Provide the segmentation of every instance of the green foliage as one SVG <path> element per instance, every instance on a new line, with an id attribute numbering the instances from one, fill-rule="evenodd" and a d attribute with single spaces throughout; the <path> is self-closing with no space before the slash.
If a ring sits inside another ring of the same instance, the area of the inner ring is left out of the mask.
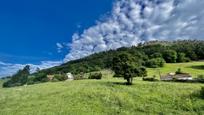
<path id="1" fill-rule="evenodd" d="M 194 40 L 184 40 L 180 41 L 175 41 L 171 42 L 165 41 L 153 41 L 144 43 L 140 43 L 137 47 L 135 46 L 127 48 L 128 47 L 123 47 L 116 50 L 112 50 L 93 54 L 84 58 L 68 62 L 59 66 L 44 70 L 40 70 L 47 74 L 66 73 L 70 72 L 74 74 L 78 74 L 81 72 L 86 73 L 103 70 L 104 69 L 110 69 L 112 66 L 113 61 L 112 63 L 114 57 L 118 56 L 120 54 L 124 53 L 128 54 L 133 57 L 136 62 L 138 62 L 142 65 L 145 66 L 147 61 L 150 59 L 155 58 L 162 58 L 168 63 L 183 62 L 187 62 L 191 60 L 195 61 L 196 60 L 203 60 L 204 58 L 204 41 Z M 185 58 L 184 56 L 185 53 Z"/>
<path id="2" fill-rule="evenodd" d="M 204 87 L 201 87 L 200 94 L 201 98 L 203 98 L 204 100 Z"/>
<path id="3" fill-rule="evenodd" d="M 29 65 L 25 66 L 22 70 L 19 70 L 16 74 L 12 76 L 10 80 L 9 80 L 4 83 L 3 82 L 3 87 L 12 87 L 25 85 L 27 83 L 28 77 L 30 73 L 30 66 Z"/>
<path id="4" fill-rule="evenodd" d="M 148 60 L 146 63 L 146 67 L 153 68 L 164 67 L 165 63 L 165 60 L 162 58 L 155 58 Z"/>
<path id="5" fill-rule="evenodd" d="M 181 63 L 182 62 L 189 62 L 190 60 L 191 59 L 187 58 L 185 53 L 178 53 L 177 56 L 177 62 Z"/>
<path id="6" fill-rule="evenodd" d="M 183 73 L 181 69 L 182 68 L 178 68 L 176 72 L 174 73 L 178 74 L 182 74 Z"/>
<path id="7" fill-rule="evenodd" d="M 50 80 L 47 78 L 47 74 L 42 72 L 35 74 L 34 77 L 30 78 L 30 83 L 32 81 L 34 83 L 38 83 L 47 82 Z"/>
<path id="8" fill-rule="evenodd" d="M 88 77 L 85 77 L 85 73 L 81 72 L 76 75 L 74 75 L 74 80 L 82 80 Z"/>
<path id="9" fill-rule="evenodd" d="M 177 54 L 176 51 L 172 50 L 167 50 L 163 53 L 163 57 L 167 63 L 176 63 L 177 58 Z"/>
<path id="10" fill-rule="evenodd" d="M 198 75 L 197 79 L 198 78 L 199 79 L 203 79 L 204 81 L 204 75 Z"/>
<path id="11" fill-rule="evenodd" d="M 34 82 L 35 76 L 28 76 L 28 79 L 27 84 L 30 85 L 35 84 L 35 80 Z"/>
<path id="12" fill-rule="evenodd" d="M 99 79 L 97 80 L 102 79 L 102 73 L 90 73 L 89 77 L 87 78 L 90 79 Z"/>
<path id="13" fill-rule="evenodd" d="M 204 75 L 198 75 L 197 78 L 193 79 L 196 81 L 194 82 L 204 83 Z"/>
<path id="14" fill-rule="evenodd" d="M 160 81 L 154 77 L 145 77 L 144 76 L 143 81 Z"/>
<path id="15" fill-rule="evenodd" d="M 59 81 L 63 81 L 67 80 L 67 76 L 64 74 L 56 74 L 54 75 L 54 79 L 55 79 Z"/>
<path id="16" fill-rule="evenodd" d="M 142 76 L 147 74 L 146 69 L 142 67 L 141 66 L 139 62 L 135 62 L 137 61 L 130 55 L 126 53 L 122 53 L 124 54 L 121 54 L 114 58 L 113 59 L 112 69 L 115 73 L 114 77 L 123 77 L 126 81 L 127 79 L 127 84 L 130 85 L 132 84 L 133 78 L 133 77 L 137 77 Z"/>
<path id="17" fill-rule="evenodd" d="M 155 53 L 151 55 L 150 54 L 150 58 L 163 58 L 161 53 Z"/>

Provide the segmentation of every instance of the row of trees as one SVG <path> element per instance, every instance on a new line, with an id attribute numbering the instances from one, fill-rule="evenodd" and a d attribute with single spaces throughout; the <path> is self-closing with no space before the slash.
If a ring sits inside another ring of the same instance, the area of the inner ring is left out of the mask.
<path id="1" fill-rule="evenodd" d="M 21 86 L 27 83 L 28 77 L 30 74 L 30 66 L 26 66 L 21 70 L 20 70 L 14 75 L 9 79 L 11 80 L 6 81 L 3 85 L 3 87 L 8 87 Z"/>
<path id="2" fill-rule="evenodd" d="M 30 66 L 29 65 L 25 66 L 22 70 L 20 70 L 15 74 L 9 78 L 8 79 L 7 81 L 3 83 L 3 87 L 12 87 L 26 85 L 26 84 L 29 85 L 33 84 L 42 83 L 50 81 L 56 82 L 57 81 L 63 81 L 67 80 L 67 78 L 66 74 L 54 74 L 52 79 L 49 79 L 46 73 L 42 72 L 40 72 L 40 71 L 31 75 L 30 72 Z"/>

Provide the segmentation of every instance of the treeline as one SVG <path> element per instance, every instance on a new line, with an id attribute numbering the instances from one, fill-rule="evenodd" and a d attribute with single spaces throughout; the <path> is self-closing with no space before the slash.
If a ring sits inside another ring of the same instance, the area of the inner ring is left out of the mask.
<path id="1" fill-rule="evenodd" d="M 144 66 L 153 68 L 160 67 L 164 66 L 165 62 L 168 63 L 176 63 L 194 61 L 199 60 L 203 60 L 204 58 L 204 41 L 198 40 L 183 40 L 179 41 L 175 41 L 171 42 L 167 41 L 155 41 L 143 43 L 141 43 L 137 46 L 127 47 L 123 47 L 116 50 L 111 50 L 93 54 L 87 57 L 69 62 L 61 65 L 62 66 L 54 67 L 49 69 L 43 70 L 41 71 L 47 74 L 62 73 L 73 72 L 71 73 L 77 74 L 81 72 L 88 73 L 86 72 L 98 71 L 104 69 L 110 69 L 112 66 L 112 62 L 113 58 L 119 55 L 119 54 L 126 53 L 132 56 L 133 57 Z"/>

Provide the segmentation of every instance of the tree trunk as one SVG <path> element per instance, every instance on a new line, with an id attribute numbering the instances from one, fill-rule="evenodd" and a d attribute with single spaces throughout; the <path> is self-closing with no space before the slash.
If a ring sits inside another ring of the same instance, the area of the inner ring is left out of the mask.
<path id="1" fill-rule="evenodd" d="M 127 78 L 127 85 L 132 85 L 133 78 L 131 77 L 132 78 Z"/>

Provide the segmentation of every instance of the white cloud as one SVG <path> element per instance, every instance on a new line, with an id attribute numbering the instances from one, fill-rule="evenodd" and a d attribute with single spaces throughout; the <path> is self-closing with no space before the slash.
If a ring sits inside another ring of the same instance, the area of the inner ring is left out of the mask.
<path id="1" fill-rule="evenodd" d="M 68 44 L 62 43 L 56 43 L 58 48 L 58 52 L 61 52 L 64 47 L 70 47 L 70 52 L 65 56 L 64 62 L 75 59 L 81 58 L 89 55 L 93 53 L 107 50 L 111 49 L 115 49 L 124 46 L 129 46 L 136 45 L 140 42 L 148 41 L 153 40 L 165 40 L 188 39 L 203 39 L 204 33 L 204 0 L 116 0 L 116 2 L 114 3 L 111 15 L 104 21 L 100 21 L 95 25 L 85 30 L 84 30 L 82 34 L 74 33 L 72 37 L 72 43 Z M 23 68 L 26 65 L 18 64 L 11 64 L 0 62 L 0 76 L 10 75 L 14 73 L 19 69 Z M 47 61 L 38 65 L 28 64 L 34 69 L 38 67 L 42 69 L 52 67 L 58 65 L 62 63 L 61 61 L 57 62 Z"/>
<path id="2" fill-rule="evenodd" d="M 56 43 L 58 53 L 61 53 L 63 48 L 64 48 L 63 44 L 59 43 Z"/>
<path id="3" fill-rule="evenodd" d="M 204 1 L 198 0 L 117 0 L 113 7 L 112 13 L 105 21 L 101 21 L 97 24 L 87 29 L 81 34 L 74 33 L 73 37 L 73 41 L 70 45 L 71 50 L 69 54 L 67 54 L 64 60 L 65 62 L 71 60 L 80 58 L 91 54 L 97 52 L 112 49 L 118 48 L 122 46 L 126 46 L 137 45 L 137 43 L 152 40 L 164 40 L 187 39 L 203 39 L 204 33 L 204 11 L 203 7 L 204 5 Z"/>
<path id="4" fill-rule="evenodd" d="M 37 65 L 31 64 L 17 64 L 5 63 L 0 61 L 0 78 L 3 77 L 15 74 L 18 70 L 23 68 L 27 65 L 30 65 L 31 73 L 36 71 L 37 68 L 44 69 L 49 68 L 54 66 L 58 66 L 58 65 L 62 64 L 62 61 L 42 61 L 41 64 Z"/>

